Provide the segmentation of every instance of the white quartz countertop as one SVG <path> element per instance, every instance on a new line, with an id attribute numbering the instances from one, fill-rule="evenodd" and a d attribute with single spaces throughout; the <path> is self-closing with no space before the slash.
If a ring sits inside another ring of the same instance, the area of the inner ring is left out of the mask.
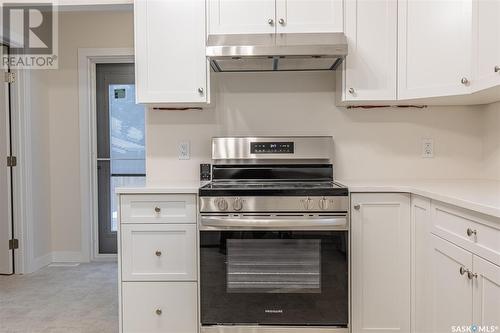
<path id="1" fill-rule="evenodd" d="M 360 180 L 338 180 L 338 182 L 348 187 L 351 192 L 401 192 L 410 193 L 426 197 L 475 211 L 481 213 L 500 218 L 500 181 L 490 180 L 399 180 L 368 180 L 364 181 Z"/>
<path id="2" fill-rule="evenodd" d="M 144 186 L 134 187 L 122 187 L 116 188 L 116 193 L 119 194 L 197 194 L 199 189 L 202 184 L 199 182 L 171 182 L 173 183 L 157 184 Z"/>

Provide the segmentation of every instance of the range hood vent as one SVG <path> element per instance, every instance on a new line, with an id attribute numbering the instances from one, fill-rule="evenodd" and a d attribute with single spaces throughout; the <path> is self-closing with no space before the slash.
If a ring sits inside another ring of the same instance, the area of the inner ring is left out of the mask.
<path id="1" fill-rule="evenodd" d="M 301 33 L 299 34 L 253 34 L 209 35 L 206 52 L 212 68 L 216 72 L 253 72 L 276 71 L 305 71 L 336 70 L 347 54 L 347 41 L 344 33 Z"/>

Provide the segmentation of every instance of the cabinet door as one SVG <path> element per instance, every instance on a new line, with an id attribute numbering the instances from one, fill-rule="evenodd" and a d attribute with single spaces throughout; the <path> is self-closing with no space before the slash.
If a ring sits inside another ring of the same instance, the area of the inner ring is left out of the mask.
<path id="1" fill-rule="evenodd" d="M 305 33 L 328 32 L 343 32 L 343 4 L 341 0 L 276 0 L 276 20 L 278 33 Z"/>
<path id="2" fill-rule="evenodd" d="M 472 87 L 476 91 L 500 85 L 500 1 L 488 0 L 478 0 L 474 1 L 473 14 L 474 26 L 473 24 L 474 34 L 474 60 L 475 68 L 474 79 Z"/>
<path id="3" fill-rule="evenodd" d="M 500 267 L 474 255 L 473 263 L 474 271 L 477 275 L 476 281 L 474 281 L 474 312 L 473 323 L 479 326 L 489 326 L 500 327 Z"/>
<path id="4" fill-rule="evenodd" d="M 352 331 L 357 333 L 368 332 L 410 332 L 410 208 L 409 195 L 405 194 L 387 193 L 362 194 L 354 193 L 351 198 L 353 207 L 351 216 L 352 258 Z"/>
<path id="5" fill-rule="evenodd" d="M 178 333 L 198 333 L 198 327 L 197 282 L 123 282 L 122 289 L 123 333 L 163 333 L 167 332 Z"/>
<path id="6" fill-rule="evenodd" d="M 466 94 L 470 92 L 471 69 L 472 15 L 472 0 L 436 1 L 399 0 L 398 5 L 398 41 L 398 51 L 399 55 L 398 68 L 398 99 L 420 98 Z"/>
<path id="7" fill-rule="evenodd" d="M 345 65 L 342 96 L 344 101 L 396 100 L 397 76 L 397 1 L 391 0 L 377 0 L 373 1 L 359 0 L 346 1 L 345 30 L 349 46 L 349 53 L 345 61 Z"/>
<path id="8" fill-rule="evenodd" d="M 431 261 L 432 255 L 431 212 L 431 199 L 413 195 L 411 197 L 411 219 L 412 247 L 411 249 L 412 257 L 411 261 L 412 265 L 412 279 L 413 283 L 412 288 L 412 332 L 418 333 L 423 332 L 432 332 L 432 308 L 427 305 L 432 303 L 432 276 L 428 273 L 432 270 L 432 265 Z"/>
<path id="9" fill-rule="evenodd" d="M 205 2 L 201 0 L 135 0 L 134 14 L 135 18 L 135 50 L 137 102 L 154 104 L 169 103 L 207 103 L 207 62 L 205 54 L 205 43 L 206 39 L 205 26 Z"/>
<path id="10" fill-rule="evenodd" d="M 275 21 L 275 0 L 208 0 L 209 11 L 209 34 L 237 34 L 274 33 L 276 28 Z"/>
<path id="11" fill-rule="evenodd" d="M 428 304 L 432 309 L 433 318 L 431 332 L 450 332 L 452 326 L 457 325 L 469 326 L 473 324 L 472 311 L 472 280 L 468 278 L 468 274 L 463 270 L 472 270 L 472 254 L 439 237 L 432 235 L 433 244 L 432 251 L 432 271 L 428 273 L 432 275 L 432 304 Z"/>

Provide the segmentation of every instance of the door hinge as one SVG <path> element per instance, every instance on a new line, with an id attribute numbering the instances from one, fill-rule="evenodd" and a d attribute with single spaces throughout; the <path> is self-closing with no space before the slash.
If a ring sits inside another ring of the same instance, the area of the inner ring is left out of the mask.
<path id="1" fill-rule="evenodd" d="M 18 249 L 19 247 L 19 240 L 17 239 L 10 239 L 9 242 L 9 250 Z"/>
<path id="2" fill-rule="evenodd" d="M 4 81 L 7 83 L 15 83 L 16 81 L 16 77 L 15 73 L 11 72 L 6 72 L 5 74 Z"/>
<path id="3" fill-rule="evenodd" d="M 17 160 L 16 156 L 7 156 L 7 166 L 9 167 L 13 167 L 17 166 Z"/>

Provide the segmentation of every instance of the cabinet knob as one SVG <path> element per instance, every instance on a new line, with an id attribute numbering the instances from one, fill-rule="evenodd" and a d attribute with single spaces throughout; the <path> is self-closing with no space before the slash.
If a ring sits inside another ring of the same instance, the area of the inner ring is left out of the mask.
<path id="1" fill-rule="evenodd" d="M 274 25 L 274 20 L 273 19 L 269 19 L 268 22 L 269 25 L 272 26 Z"/>
<path id="2" fill-rule="evenodd" d="M 159 207 L 155 207 L 154 209 L 155 213 L 160 213 L 161 212 L 161 208 Z"/>
<path id="3" fill-rule="evenodd" d="M 356 210 L 360 210 L 361 207 L 360 204 L 354 204 L 353 208 Z"/>
<path id="4" fill-rule="evenodd" d="M 500 72 L 500 66 L 498 65 L 497 64 L 494 68 L 495 73 L 496 73 Z"/>
<path id="5" fill-rule="evenodd" d="M 468 85 L 469 83 L 469 82 L 468 78 L 464 77 L 461 79 L 461 83 L 465 85 Z"/>
<path id="6" fill-rule="evenodd" d="M 162 314 L 162 310 L 159 308 L 155 310 L 155 312 L 157 315 L 161 315 Z"/>
<path id="7" fill-rule="evenodd" d="M 163 254 L 162 253 L 160 250 L 157 250 L 155 253 L 156 256 L 159 257 Z"/>
<path id="8" fill-rule="evenodd" d="M 474 230 L 470 228 L 468 228 L 466 232 L 467 232 L 467 234 L 469 237 L 473 235 L 475 235 L 476 237 L 477 233 L 477 230 Z"/>
<path id="9" fill-rule="evenodd" d="M 198 92 L 201 94 L 205 93 L 204 92 L 204 88 L 200 87 L 199 89 L 198 87 Z"/>
<path id="10" fill-rule="evenodd" d="M 355 92 L 355 89 L 353 88 L 349 88 L 348 91 L 352 96 Z"/>
<path id="11" fill-rule="evenodd" d="M 477 273 L 474 273 L 468 270 L 467 271 L 467 276 L 471 281 L 473 278 L 477 278 Z"/>
<path id="12" fill-rule="evenodd" d="M 466 269 L 462 266 L 463 267 L 460 267 L 459 271 L 460 275 L 463 275 L 467 272 L 469 271 Z"/>
<path id="13" fill-rule="evenodd" d="M 282 18 L 280 18 L 278 22 L 279 22 L 280 25 L 284 25 L 285 24 L 285 20 Z"/>

